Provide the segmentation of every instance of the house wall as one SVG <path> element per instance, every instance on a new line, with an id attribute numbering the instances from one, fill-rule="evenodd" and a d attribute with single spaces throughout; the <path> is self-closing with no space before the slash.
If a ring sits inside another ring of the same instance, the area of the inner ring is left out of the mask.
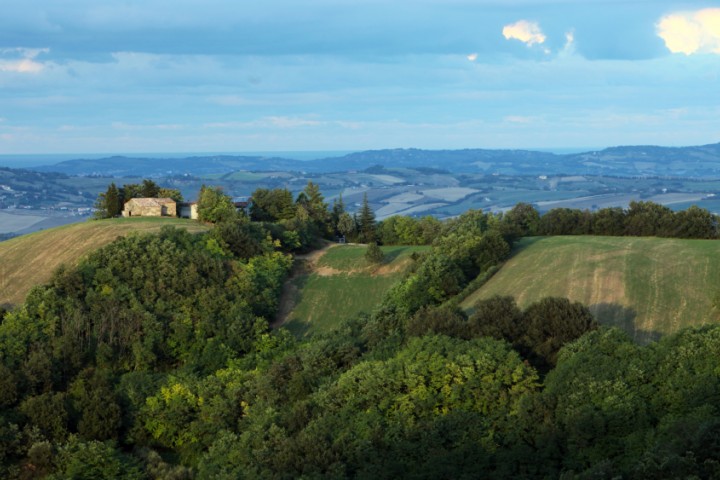
<path id="1" fill-rule="evenodd" d="M 179 211 L 179 217 L 183 218 L 198 219 L 197 208 L 197 204 L 181 204 Z"/>
<path id="2" fill-rule="evenodd" d="M 122 217 L 128 217 L 145 216 L 143 217 L 177 216 L 176 211 L 176 203 L 170 203 L 162 205 L 148 206 L 139 205 L 132 199 L 126 203 L 122 212 Z"/>

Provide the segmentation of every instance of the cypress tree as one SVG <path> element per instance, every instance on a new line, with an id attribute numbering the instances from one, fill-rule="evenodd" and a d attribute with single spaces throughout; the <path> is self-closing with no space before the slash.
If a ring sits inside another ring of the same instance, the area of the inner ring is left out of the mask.
<path id="1" fill-rule="evenodd" d="M 120 197 L 118 189 L 114 183 L 111 183 L 105 195 L 105 204 L 106 208 L 107 216 L 111 218 L 120 215 L 124 205 L 120 201 Z"/>
<path id="2" fill-rule="evenodd" d="M 376 238 L 376 228 L 375 215 L 368 202 L 367 193 L 364 193 L 363 202 L 359 215 L 358 223 L 359 235 L 359 240 L 364 243 L 374 242 Z"/>

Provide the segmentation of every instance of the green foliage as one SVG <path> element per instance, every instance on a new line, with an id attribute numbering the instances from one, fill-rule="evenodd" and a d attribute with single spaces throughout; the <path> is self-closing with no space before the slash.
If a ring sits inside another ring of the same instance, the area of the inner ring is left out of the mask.
<path id="1" fill-rule="evenodd" d="M 273 251 L 273 245 L 269 238 L 268 232 L 263 228 L 261 224 L 249 222 L 246 218 L 240 216 L 236 216 L 227 221 L 218 223 L 210 232 L 210 238 L 214 239 L 220 245 L 227 250 L 229 254 L 238 258 L 247 259 Z"/>
<path id="2" fill-rule="evenodd" d="M 231 220 L 238 215 L 231 198 L 223 193 L 221 187 L 208 187 L 203 185 L 200 190 L 198 197 L 197 208 L 199 220 L 212 223 L 216 223 Z"/>
<path id="3" fill-rule="evenodd" d="M 250 216 L 253 221 L 274 222 L 281 220 L 289 220 L 295 215 L 295 211 L 292 194 L 288 189 L 268 189 L 258 188 L 252 194 L 252 202 L 250 208 Z"/>
<path id="4" fill-rule="evenodd" d="M 146 478 L 136 460 L 119 452 L 112 443 L 105 443 L 96 441 L 84 442 L 72 436 L 67 444 L 60 445 L 53 460 L 55 471 L 48 479 L 66 480 L 92 480 L 101 479 L 112 480 L 116 479 L 123 480 L 138 480 Z"/>
<path id="5" fill-rule="evenodd" d="M 184 200 L 181 191 L 177 189 L 165 188 L 159 188 L 157 194 L 158 198 L 170 198 L 177 202 L 183 202 Z"/>
<path id="6" fill-rule="evenodd" d="M 438 237 L 442 228 L 442 223 L 434 217 L 430 216 L 426 216 L 418 219 L 412 217 L 396 215 L 388 218 L 379 223 L 378 229 L 379 241 L 385 245 L 429 245 Z"/>
<path id="7" fill-rule="evenodd" d="M 339 233 L 349 239 L 354 238 L 357 233 L 357 226 L 354 219 L 350 214 L 344 212 L 340 214 L 339 219 L 337 225 L 337 229 Z"/>
<path id="8" fill-rule="evenodd" d="M 277 210 L 279 224 L 252 223 L 235 215 L 201 236 L 166 228 L 156 235 L 133 235 L 92 253 L 75 267 L 58 270 L 48 284 L 33 289 L 24 305 L 4 315 L 0 324 L 0 475 L 4 478 L 541 478 L 716 478 L 720 472 L 720 368 L 720 326 L 681 331 L 642 348 L 616 329 L 598 329 L 587 308 L 562 298 L 545 298 L 521 311 L 511 297 L 494 297 L 477 303 L 469 318 L 457 307 L 456 295 L 470 283 L 485 279 L 509 253 L 508 239 L 534 233 L 537 211 L 525 204 L 501 217 L 473 210 L 442 224 L 396 218 L 383 222 L 370 240 L 433 242 L 433 247 L 410 264 L 408 274 L 392 288 L 371 275 L 363 279 L 389 294 L 371 314 L 352 318 L 343 310 L 305 339 L 295 341 L 286 330 L 271 331 L 266 320 L 273 317 L 293 258 L 277 249 L 306 249 L 348 216 L 341 205 L 329 212 L 317 187 L 310 183 L 289 211 Z M 715 218 L 698 208 L 676 215 L 640 202 L 627 213 L 611 209 L 599 212 L 557 211 L 536 227 L 575 233 L 645 230 L 654 218 L 656 235 L 699 236 L 714 234 Z M 363 247 L 332 248 L 321 265 L 343 271 L 368 270 Z M 336 303 L 351 303 L 347 296 L 372 297 L 347 282 L 333 290 L 321 285 Z M 403 255 L 401 247 L 382 247 L 391 263 Z M 127 189 L 128 193 L 154 188 L 151 181 Z M 338 275 L 349 282 L 355 274 Z M 307 313 L 305 321 L 321 321 Z"/>
<path id="9" fill-rule="evenodd" d="M 94 216 L 96 219 L 111 218 L 118 216 L 121 214 L 123 207 L 123 202 L 121 197 L 121 193 L 116 186 L 115 183 L 111 183 L 106 192 L 101 192 L 98 197 L 94 206 L 95 210 Z"/>
<path id="10" fill-rule="evenodd" d="M 631 201 L 628 209 L 624 210 L 618 207 L 606 208 L 593 212 L 563 208 L 550 210 L 540 218 L 537 232 L 542 235 L 585 235 L 589 234 L 619 236 L 653 236 L 677 238 L 718 238 L 718 219 L 716 215 L 694 205 L 683 211 L 674 212 L 667 207 L 648 201 Z"/>
<path id="11" fill-rule="evenodd" d="M 358 241 L 362 243 L 368 243 L 376 241 L 376 226 L 375 215 L 368 202 L 367 193 L 365 193 L 363 197 L 363 202 L 359 212 L 357 221 Z"/>
<path id="12" fill-rule="evenodd" d="M 502 216 L 502 232 L 506 239 L 511 241 L 523 237 L 536 235 L 538 231 L 540 220 L 540 216 L 538 212 L 532 205 L 525 203 L 518 203 L 511 209 Z"/>
<path id="13" fill-rule="evenodd" d="M 584 334 L 597 328 L 597 323 L 588 309 L 578 302 L 572 303 L 564 298 L 548 297 L 528 306 L 523 313 L 522 334 L 520 338 L 521 347 L 527 352 L 528 357 L 531 362 L 541 368 L 556 365 L 559 349 L 567 343 L 580 337 Z"/>
<path id="14" fill-rule="evenodd" d="M 383 262 L 384 258 L 384 254 L 376 242 L 371 242 L 368 246 L 365 255 L 365 259 L 370 263 L 378 264 Z"/>

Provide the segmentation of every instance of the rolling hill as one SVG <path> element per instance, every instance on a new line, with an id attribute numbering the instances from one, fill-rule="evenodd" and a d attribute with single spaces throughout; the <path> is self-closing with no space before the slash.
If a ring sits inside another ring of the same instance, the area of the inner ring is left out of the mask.
<path id="1" fill-rule="evenodd" d="M 192 232 L 206 230 L 206 227 L 193 220 L 169 218 L 134 218 L 91 221 L 63 226 L 26 235 L 0 243 L 0 303 L 20 304 L 32 287 L 48 281 L 53 273 L 61 264 L 74 265 L 86 254 L 109 243 L 119 236 L 124 236 L 131 232 L 150 232 L 157 231 L 163 226 L 168 225 L 185 228 Z"/>
<path id="2" fill-rule="evenodd" d="M 521 308 L 546 296 L 558 296 L 581 302 L 588 306 L 601 323 L 618 326 L 624 329 L 638 342 L 645 343 L 688 326 L 719 321 L 720 311 L 717 306 L 720 299 L 720 242 L 713 240 L 687 240 L 652 238 L 583 236 L 577 237 L 553 237 L 524 239 L 513 256 L 490 281 L 463 301 L 460 306 L 469 311 L 477 300 L 498 294 L 514 296 Z"/>
<path id="3" fill-rule="evenodd" d="M 297 257 L 298 265 L 294 276 L 287 282 L 281 303 L 281 307 L 275 325 L 283 325 L 299 336 L 332 329 L 340 321 L 354 316 L 361 312 L 371 312 L 392 285 L 401 279 L 404 273 L 413 261 L 410 257 L 413 252 L 425 251 L 430 247 L 414 246 L 386 246 L 381 248 L 385 256 L 385 261 L 380 265 L 369 264 L 364 257 L 367 247 L 358 245 L 337 245 L 317 252 L 307 257 Z"/>

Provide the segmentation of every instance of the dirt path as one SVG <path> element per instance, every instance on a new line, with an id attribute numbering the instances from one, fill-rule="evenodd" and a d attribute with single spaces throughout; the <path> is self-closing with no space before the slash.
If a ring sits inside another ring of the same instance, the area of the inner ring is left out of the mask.
<path id="1" fill-rule="evenodd" d="M 324 247 L 306 254 L 301 254 L 295 255 L 293 267 L 290 275 L 283 286 L 283 292 L 280 299 L 277 313 L 274 320 L 269 324 L 273 328 L 277 328 L 283 325 L 295 305 L 295 300 L 297 293 L 297 288 L 293 281 L 300 276 L 305 275 L 318 270 L 317 264 L 319 260 L 329 249 L 337 246 L 339 244 L 331 243 L 327 243 Z"/>

